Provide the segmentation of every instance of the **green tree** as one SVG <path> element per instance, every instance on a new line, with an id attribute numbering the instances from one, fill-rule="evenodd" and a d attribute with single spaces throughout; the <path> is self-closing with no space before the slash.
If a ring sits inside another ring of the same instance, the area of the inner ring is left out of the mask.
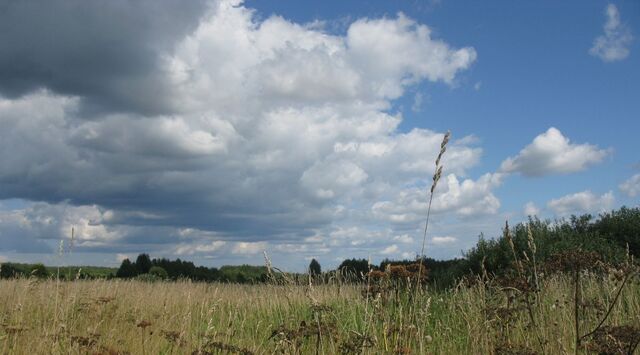
<path id="1" fill-rule="evenodd" d="M 238 283 L 247 283 L 248 279 L 247 278 L 243 272 L 241 272 L 236 275 L 236 280 L 234 280 Z"/>
<path id="2" fill-rule="evenodd" d="M 32 266 L 30 270 L 30 275 L 40 278 L 45 278 L 49 276 L 49 274 L 45 266 L 41 263 L 37 263 Z"/>
<path id="3" fill-rule="evenodd" d="M 364 275 L 366 275 L 369 271 L 369 262 L 365 259 L 358 259 L 352 258 L 354 259 L 347 259 L 342 262 L 338 268 L 338 269 L 344 276 L 358 279 L 362 279 Z"/>
<path id="4" fill-rule="evenodd" d="M 0 278 L 13 278 L 19 276 L 20 274 L 19 270 L 12 265 L 8 263 L 4 263 L 0 265 Z"/>
<path id="5" fill-rule="evenodd" d="M 116 277 L 121 278 L 129 278 L 134 277 L 138 274 L 137 271 L 136 266 L 127 258 L 122 261 L 121 265 L 116 273 Z"/>
<path id="6" fill-rule="evenodd" d="M 621 247 L 626 249 L 628 244 L 630 254 L 637 258 L 640 258 L 640 207 L 632 208 L 623 207 L 618 210 L 602 214 L 599 219 L 593 224 L 593 228 L 597 233 L 610 239 Z"/>
<path id="7" fill-rule="evenodd" d="M 138 255 L 137 260 L 136 258 L 135 266 L 138 272 L 138 274 L 142 274 L 149 273 L 150 268 L 153 266 L 150 258 L 148 254 L 144 253 Z"/>
<path id="8" fill-rule="evenodd" d="M 321 274 L 321 266 L 318 261 L 314 258 L 315 259 L 312 259 L 309 265 L 309 273 L 314 276 L 317 276 Z"/>

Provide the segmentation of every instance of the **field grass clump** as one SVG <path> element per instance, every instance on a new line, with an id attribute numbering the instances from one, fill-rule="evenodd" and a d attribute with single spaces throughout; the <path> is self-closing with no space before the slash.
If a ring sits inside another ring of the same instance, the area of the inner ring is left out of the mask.
<path id="1" fill-rule="evenodd" d="M 539 289 L 527 291 L 523 284 L 504 278 L 461 283 L 457 287 L 443 291 L 422 289 L 417 293 L 404 290 L 389 293 L 386 299 L 380 294 L 363 297 L 363 284 L 245 285 L 183 281 L 150 283 L 134 280 L 80 280 L 69 282 L 25 278 L 0 280 L 0 354 L 224 354 L 228 353 L 245 354 L 393 354 L 400 353 L 423 354 L 558 354 L 581 353 L 626 354 L 640 342 L 640 283 L 636 274 L 617 269 L 593 273 L 581 271 L 579 283 L 578 321 L 581 339 L 576 349 L 575 276 L 570 273 L 543 274 Z"/>

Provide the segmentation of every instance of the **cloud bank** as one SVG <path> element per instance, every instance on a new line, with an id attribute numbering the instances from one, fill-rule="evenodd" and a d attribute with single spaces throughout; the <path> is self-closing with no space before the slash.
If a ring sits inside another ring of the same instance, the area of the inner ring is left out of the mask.
<path id="1" fill-rule="evenodd" d="M 349 250 L 377 250 L 382 255 L 400 255 L 416 248 L 410 243 L 388 241 L 414 227 L 426 201 L 426 189 L 443 134 L 426 129 L 398 130 L 402 115 L 391 110 L 393 100 L 400 98 L 409 87 L 424 80 L 439 85 L 454 85 L 458 76 L 475 62 L 477 55 L 472 47 L 456 48 L 433 36 L 430 28 L 399 13 L 396 17 L 357 19 L 344 34 L 330 34 L 316 24 L 299 24 L 275 15 L 262 20 L 238 1 L 196 2 L 159 1 L 91 3 L 74 2 L 10 3 L 0 15 L 0 24 L 12 30 L 0 34 L 0 109 L 0 198 L 33 201 L 27 208 L 0 212 L 0 246 L 13 252 L 49 252 L 52 240 L 67 237 L 71 226 L 76 226 L 78 251 L 130 253 L 141 251 L 173 255 L 254 255 L 269 247 L 277 252 L 324 253 L 340 248 L 349 256 Z M 452 142 L 444 160 L 447 175 L 434 207 L 437 212 L 449 211 L 461 217 L 496 212 L 501 204 L 491 192 L 498 178 L 490 174 L 475 180 L 465 177 L 468 169 L 477 164 L 483 151 L 466 138 Z M 398 211 L 403 198 L 413 202 L 408 211 Z M 53 33 L 61 47 L 47 44 Z M 43 26 L 26 26 L 39 18 Z"/>

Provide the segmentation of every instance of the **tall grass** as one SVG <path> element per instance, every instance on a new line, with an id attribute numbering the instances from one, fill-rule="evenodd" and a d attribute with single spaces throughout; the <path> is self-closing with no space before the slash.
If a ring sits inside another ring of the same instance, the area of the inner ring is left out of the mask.
<path id="1" fill-rule="evenodd" d="M 326 354 L 349 353 L 381 354 L 402 353 L 478 354 L 539 352 L 536 338 L 545 339 L 545 354 L 566 354 L 574 352 L 575 338 L 573 323 L 573 281 L 571 276 L 559 274 L 542 280 L 535 314 L 538 324 L 533 327 L 522 304 L 514 304 L 516 298 L 500 289 L 480 282 L 441 292 L 428 292 L 420 295 L 419 317 L 412 318 L 409 312 L 413 304 L 404 293 L 387 299 L 378 296 L 366 302 L 359 285 L 335 284 L 307 286 L 209 284 L 188 282 L 92 281 L 57 282 L 53 280 L 18 279 L 0 281 L 0 354 L 112 354 L 121 353 L 142 354 L 225 353 L 321 353 Z M 584 300 L 594 300 L 581 305 L 581 323 L 586 329 L 594 327 L 613 300 L 621 283 L 615 277 L 583 275 L 580 287 Z M 640 285 L 635 277 L 622 291 L 606 322 L 608 326 L 628 324 L 640 327 Z M 587 345 L 593 340 L 585 339 Z"/>

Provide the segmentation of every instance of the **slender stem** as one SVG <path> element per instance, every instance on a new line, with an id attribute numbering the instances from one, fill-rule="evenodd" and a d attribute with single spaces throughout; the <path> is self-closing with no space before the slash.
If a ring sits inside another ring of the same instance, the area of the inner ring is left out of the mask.
<path id="1" fill-rule="evenodd" d="M 536 252 L 532 253 L 533 267 L 534 279 L 535 289 L 537 293 L 540 290 L 539 285 L 537 269 L 537 265 L 536 260 L 535 253 Z"/>
<path id="2" fill-rule="evenodd" d="M 575 354 L 578 354 L 580 346 L 581 340 L 579 329 L 579 310 L 580 286 L 579 284 L 580 272 L 578 268 L 576 268 L 574 276 L 575 287 L 574 294 L 574 312 L 575 334 Z"/>
<path id="3" fill-rule="evenodd" d="M 422 244 L 420 256 L 419 268 L 417 277 L 416 286 L 416 292 L 419 287 L 424 257 L 424 252 L 426 241 L 427 232 L 429 223 L 431 206 L 432 206 L 433 194 L 434 196 L 433 192 L 431 192 L 428 206 L 427 213 L 426 221 L 424 231 Z"/>
<path id="4" fill-rule="evenodd" d="M 322 331 L 321 328 L 321 321 L 319 312 L 314 312 L 315 319 L 317 324 L 317 328 L 316 347 L 316 355 L 320 354 L 320 349 L 322 345 L 321 342 Z"/>
<path id="5" fill-rule="evenodd" d="M 533 311 L 533 306 L 532 302 L 530 298 L 530 294 L 526 292 L 525 296 L 525 300 L 527 308 L 530 321 L 534 329 L 538 329 L 537 325 Z M 535 332 L 538 341 L 543 354 L 544 353 L 545 353 L 544 341 L 543 340 L 538 332 Z"/>

